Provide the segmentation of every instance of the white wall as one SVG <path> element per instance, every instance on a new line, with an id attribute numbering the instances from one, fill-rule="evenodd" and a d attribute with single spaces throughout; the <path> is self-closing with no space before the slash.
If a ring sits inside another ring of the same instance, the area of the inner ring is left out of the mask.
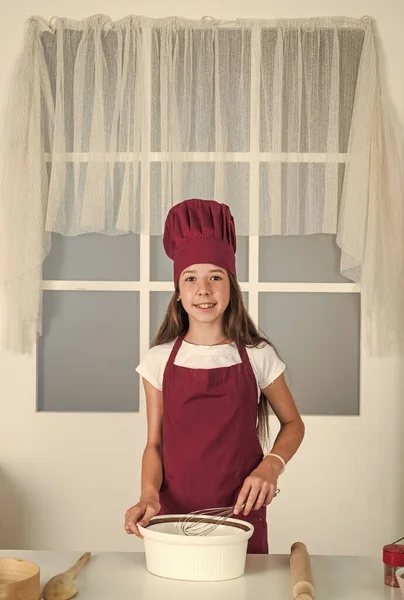
<path id="1" fill-rule="evenodd" d="M 136 501 L 139 488 L 140 459 L 145 436 L 144 410 L 139 414 L 35 414 L 35 362 L 33 357 L 23 357 L 2 353 L 0 357 L 0 548 L 27 548 L 93 550 L 142 550 L 142 544 L 122 531 L 123 515 L 128 505 Z M 272 552 L 288 552 L 291 543 L 298 539 L 305 541 L 312 553 L 351 554 L 379 553 L 382 545 L 404 534 L 404 363 L 396 359 L 371 359 L 362 357 L 362 411 L 360 417 L 306 417 L 306 440 L 280 481 L 281 493 L 269 511 Z M 163 0 L 117 0 L 113 3 L 105 0 L 20 0 L 0 6 L 0 103 L 4 104 L 10 70 L 21 47 L 24 20 L 31 14 L 67 16 L 79 19 L 95 13 L 105 13 L 116 19 L 133 12 L 154 17 L 173 15 L 199 18 L 206 14 L 221 18 L 256 17 L 270 18 L 333 15 L 358 17 L 369 14 L 377 19 L 382 43 L 388 94 L 398 123 L 404 124 L 404 72 L 402 64 L 402 28 L 404 21 L 404 3 L 400 0 L 316 0 L 280 2 L 225 0 L 204 0 L 203 9 L 184 0 L 170 0 L 169 9 Z"/>

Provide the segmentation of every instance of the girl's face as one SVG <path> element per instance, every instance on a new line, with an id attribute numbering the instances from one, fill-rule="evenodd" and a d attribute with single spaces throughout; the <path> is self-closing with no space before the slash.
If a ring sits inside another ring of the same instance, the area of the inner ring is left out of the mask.
<path id="1" fill-rule="evenodd" d="M 186 268 L 181 274 L 179 280 L 179 295 L 184 309 L 188 314 L 189 318 L 204 323 L 210 323 L 222 317 L 230 301 L 230 282 L 227 270 L 212 264 L 196 264 Z"/>

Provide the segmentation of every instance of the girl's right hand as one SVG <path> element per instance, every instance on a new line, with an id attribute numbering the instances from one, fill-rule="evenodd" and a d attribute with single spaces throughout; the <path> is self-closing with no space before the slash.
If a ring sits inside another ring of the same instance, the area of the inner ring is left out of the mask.
<path id="1" fill-rule="evenodd" d="M 125 514 L 125 531 L 129 534 L 134 534 L 142 539 L 142 536 L 137 526 L 138 522 L 143 527 L 147 526 L 151 518 L 159 513 L 161 506 L 158 500 L 147 498 L 140 498 L 138 503 L 127 510 Z"/>

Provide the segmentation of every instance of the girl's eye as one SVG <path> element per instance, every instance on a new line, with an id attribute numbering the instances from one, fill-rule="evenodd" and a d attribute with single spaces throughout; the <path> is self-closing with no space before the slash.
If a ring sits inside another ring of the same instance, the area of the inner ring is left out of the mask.
<path id="1" fill-rule="evenodd" d="M 192 282 L 196 280 L 196 277 L 194 276 L 190 276 L 185 279 L 186 282 Z M 221 276 L 212 276 L 211 279 L 215 281 L 219 281 L 223 279 L 222 278 Z"/>

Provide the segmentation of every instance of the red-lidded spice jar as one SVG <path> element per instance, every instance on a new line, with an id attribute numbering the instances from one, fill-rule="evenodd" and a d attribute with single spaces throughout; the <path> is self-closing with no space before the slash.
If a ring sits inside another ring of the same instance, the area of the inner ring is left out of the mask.
<path id="1" fill-rule="evenodd" d="M 392 544 L 384 546 L 383 551 L 384 575 L 384 581 L 385 585 L 392 587 L 399 587 L 395 574 L 397 569 L 404 566 L 404 544 Z"/>

